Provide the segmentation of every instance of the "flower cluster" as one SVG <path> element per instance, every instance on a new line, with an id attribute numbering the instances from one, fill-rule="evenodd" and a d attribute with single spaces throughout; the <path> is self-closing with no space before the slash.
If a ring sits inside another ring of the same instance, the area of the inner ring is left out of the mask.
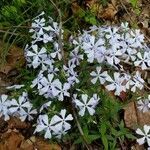
<path id="1" fill-rule="evenodd" d="M 50 139 L 52 136 L 53 135 L 59 138 L 61 138 L 61 136 L 66 134 L 67 132 L 71 127 L 71 125 L 67 122 L 73 120 L 73 118 L 71 114 L 70 113 L 67 117 L 66 114 L 66 110 L 64 109 L 58 114 L 60 115 L 55 115 L 51 118 L 50 122 L 47 115 L 46 114 L 44 115 L 40 115 L 38 119 L 37 125 L 35 130 L 35 134 L 37 132 L 41 132 L 41 131 L 45 132 L 45 133 L 44 137 Z"/>
<path id="2" fill-rule="evenodd" d="M 99 83 L 103 85 L 105 83 L 105 87 L 110 91 L 114 91 L 115 96 L 116 95 L 120 95 L 122 91 L 126 92 L 126 90 L 130 90 L 135 93 L 137 89 L 141 89 L 140 90 L 144 88 L 145 81 L 142 79 L 141 74 L 139 71 L 133 71 L 132 75 L 128 73 L 131 71 L 129 70 L 125 70 L 123 63 L 124 64 L 129 64 L 132 66 L 138 67 L 142 69 L 143 70 L 149 69 L 150 65 L 150 51 L 149 47 L 145 44 L 144 43 L 144 38 L 143 34 L 140 33 L 140 30 L 132 30 L 129 28 L 127 23 L 124 24 L 122 23 L 121 27 L 106 27 L 108 26 L 100 27 L 91 27 L 89 31 L 84 31 L 84 33 L 79 35 L 78 37 L 73 39 L 72 42 L 75 48 L 79 48 L 83 50 L 84 54 L 87 58 L 87 62 L 91 64 L 98 64 L 100 65 L 96 67 L 96 71 L 97 72 L 93 71 L 89 74 L 94 78 L 90 81 L 94 84 L 99 80 Z M 106 70 L 102 71 L 101 65 L 103 65 L 103 64 L 107 65 L 111 65 L 113 68 L 119 72 L 114 72 L 114 78 L 111 78 Z"/>
<path id="3" fill-rule="evenodd" d="M 129 90 L 135 92 L 144 88 L 145 82 L 140 71 L 149 69 L 150 65 L 150 49 L 144 42 L 144 36 L 140 32 L 140 30 L 132 30 L 129 28 L 127 23 L 123 24 L 119 27 L 115 27 L 105 26 L 101 27 L 93 26 L 87 31 L 84 30 L 82 34 L 81 33 L 76 37 L 71 36 L 70 42 L 64 42 L 63 37 L 63 31 L 57 22 L 54 22 L 52 18 L 47 16 L 45 16 L 44 12 L 33 19 L 30 30 L 32 42 L 25 47 L 25 57 L 29 68 L 34 70 L 37 74 L 30 86 L 32 88 L 33 94 L 42 96 L 45 101 L 42 101 L 42 105 L 38 111 L 38 115 L 36 110 L 32 109 L 32 105 L 27 97 L 25 92 L 18 100 L 12 99 L 10 102 L 5 94 L 1 96 L 0 107 L 0 115 L 8 119 L 10 115 L 18 116 L 23 122 L 26 119 L 31 120 L 34 118 L 31 116 L 37 114 L 38 116 L 35 133 L 41 132 L 45 134 L 44 137 L 49 139 L 54 136 L 59 138 L 70 130 L 72 126 L 67 122 L 73 120 L 72 114 L 66 115 L 66 109 L 57 110 L 57 103 L 63 106 L 67 103 L 71 104 L 77 109 L 80 116 L 90 115 L 93 116 L 96 112 L 100 99 L 99 91 L 97 87 L 101 86 L 119 96 L 122 92 L 126 92 Z M 51 114 L 45 113 L 45 109 L 49 110 L 50 107 L 50 110 L 56 110 Z M 131 65 L 134 70 L 126 69 L 126 64 Z M 68 46 L 68 51 L 64 54 L 64 50 L 63 48 Z M 139 107 L 139 109 L 144 111 L 148 108 Z M 13 86 L 9 88 L 19 88 L 19 86 Z M 53 109 L 51 105 L 56 105 Z M 84 86 L 89 86 L 89 90 L 87 87 Z M 139 104 L 143 104 L 139 102 Z"/>
<path id="4" fill-rule="evenodd" d="M 8 116 L 11 116 L 9 115 L 18 117 L 22 120 L 20 121 L 25 121 L 26 119 L 30 121 L 33 119 L 33 115 L 37 114 L 37 110 L 32 108 L 33 107 L 28 98 L 28 96 L 26 92 L 23 92 L 21 96 L 19 96 L 18 100 L 14 99 L 12 99 L 10 100 L 7 95 L 1 95 L 0 100 L 0 117 L 3 116 L 5 120 L 9 120 L 10 117 Z"/>

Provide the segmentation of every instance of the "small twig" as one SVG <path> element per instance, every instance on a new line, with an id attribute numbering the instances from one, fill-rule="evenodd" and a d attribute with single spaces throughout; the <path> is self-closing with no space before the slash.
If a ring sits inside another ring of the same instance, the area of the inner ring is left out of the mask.
<path id="1" fill-rule="evenodd" d="M 13 28 L 21 28 L 30 29 L 32 27 L 28 26 L 12 26 L 8 27 L 2 27 L 0 30 Z"/>
<path id="2" fill-rule="evenodd" d="M 126 150 L 126 148 L 125 148 L 123 143 L 122 142 L 120 137 L 118 138 L 119 140 L 119 142 L 122 150 Z"/>
<path id="3" fill-rule="evenodd" d="M 5 33 L 17 36 L 19 35 L 20 36 L 26 36 L 26 35 L 14 33 L 12 32 L 1 30 L 0 29 L 0 33 Z"/>
<path id="4" fill-rule="evenodd" d="M 130 62 L 127 62 L 123 60 L 120 60 L 121 62 L 128 65 L 132 66 L 134 65 Z M 148 69 L 145 69 L 145 71 L 150 71 L 150 68 L 146 68 Z M 140 66 L 137 67 L 142 68 Z M 135 65 L 135 67 L 136 67 L 136 66 Z"/>
<path id="5" fill-rule="evenodd" d="M 62 35 L 62 17 L 61 12 L 59 8 L 57 6 L 53 1 L 54 0 L 50 0 L 50 1 L 56 9 L 58 13 L 59 17 L 59 32 L 58 39 L 59 47 L 61 51 L 62 58 L 64 62 L 65 65 L 64 51 L 63 48 Z"/>
<path id="6" fill-rule="evenodd" d="M 90 146 L 89 148 L 88 143 L 85 137 L 82 129 L 80 124 L 78 120 L 78 118 L 73 105 L 72 106 L 72 107 L 74 118 L 76 122 L 78 128 L 83 140 L 85 145 L 87 149 L 88 150 L 90 150 Z"/>

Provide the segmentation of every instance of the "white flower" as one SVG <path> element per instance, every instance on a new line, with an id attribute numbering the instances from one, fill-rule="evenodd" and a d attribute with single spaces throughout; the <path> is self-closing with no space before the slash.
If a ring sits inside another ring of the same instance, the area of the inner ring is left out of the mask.
<path id="1" fill-rule="evenodd" d="M 60 32 L 59 27 L 57 22 L 53 22 L 53 26 L 54 27 L 50 26 L 50 31 L 54 32 L 56 35 L 59 35 L 59 30 Z M 62 30 L 62 32 L 63 32 L 63 31 Z"/>
<path id="2" fill-rule="evenodd" d="M 41 48 L 39 52 L 38 50 L 38 46 L 36 45 L 32 45 L 33 52 L 31 51 L 27 51 L 27 55 L 26 53 L 27 57 L 29 57 L 33 58 L 32 64 L 33 68 L 37 68 L 40 64 L 40 60 L 46 58 L 47 57 L 46 50 L 43 46 L 42 50 Z"/>
<path id="3" fill-rule="evenodd" d="M 73 71 L 69 76 L 67 79 L 67 80 L 70 85 L 74 85 L 74 83 L 79 83 L 79 79 L 76 77 L 78 77 L 77 72 Z"/>
<path id="4" fill-rule="evenodd" d="M 77 66 L 73 63 L 71 63 L 73 62 L 69 60 L 67 66 L 65 65 L 63 65 L 63 69 L 64 69 L 67 76 L 69 76 L 74 74 L 74 68 Z"/>
<path id="5" fill-rule="evenodd" d="M 142 130 L 138 128 L 136 131 L 137 134 L 143 137 L 138 139 L 137 140 L 138 144 L 141 145 L 145 143 L 146 142 L 147 142 L 149 147 L 150 145 L 150 136 L 149 132 L 150 130 L 150 126 L 146 125 L 145 124 L 143 128 L 144 130 L 143 132 Z"/>
<path id="6" fill-rule="evenodd" d="M 28 107 L 26 113 L 25 111 L 21 112 L 23 113 L 19 115 L 21 116 L 19 117 L 21 121 L 25 121 L 27 118 L 29 122 L 30 121 L 33 120 L 33 116 L 31 116 L 37 114 L 37 110 L 36 109 L 32 109 L 32 107 Z"/>
<path id="7" fill-rule="evenodd" d="M 107 53 L 106 48 L 105 46 L 101 46 L 95 53 L 95 59 L 100 63 L 101 63 L 105 60 L 106 56 L 106 51 Z"/>
<path id="8" fill-rule="evenodd" d="M 40 107 L 40 113 L 45 109 L 46 109 L 51 105 L 52 101 L 49 101 L 45 103 Z"/>
<path id="9" fill-rule="evenodd" d="M 56 67 L 53 66 L 55 65 L 49 65 L 48 70 L 47 70 L 49 74 L 57 75 L 57 72 L 60 70 Z"/>
<path id="10" fill-rule="evenodd" d="M 100 83 L 103 84 L 105 83 L 106 79 L 107 75 L 108 77 L 107 71 L 105 71 L 101 73 L 101 69 L 103 68 L 99 67 L 96 67 L 96 72 L 93 71 L 89 74 L 94 77 L 91 81 L 94 85 L 97 81 L 98 79 Z"/>
<path id="11" fill-rule="evenodd" d="M 118 57 L 122 55 L 122 52 L 121 51 L 116 49 L 113 47 L 111 49 L 107 50 L 107 54 L 106 58 L 108 63 L 113 66 L 114 65 L 119 64 L 120 60 Z"/>
<path id="12" fill-rule="evenodd" d="M 131 75 L 126 73 L 124 73 L 123 76 L 123 86 L 124 84 L 126 89 L 130 89 L 130 85 Z"/>
<path id="13" fill-rule="evenodd" d="M 120 45 L 122 53 L 128 52 L 127 53 L 127 54 L 131 54 L 133 52 L 131 50 L 135 51 L 132 46 L 133 42 L 134 44 L 134 39 L 132 38 L 130 33 L 129 32 L 125 32 L 124 34 L 123 32 L 123 36 L 122 34 L 120 41 L 121 39 L 120 44 Z"/>
<path id="14" fill-rule="evenodd" d="M 83 60 L 83 55 L 80 55 L 79 52 L 79 47 L 76 47 L 70 54 L 71 60 L 70 60 L 73 64 L 78 65 L 80 64 L 80 60 Z"/>
<path id="15" fill-rule="evenodd" d="M 55 42 L 54 45 L 54 52 L 50 53 L 50 54 L 52 58 L 56 58 L 57 57 L 60 61 L 62 58 L 61 51 L 59 47 L 59 44 Z"/>
<path id="16" fill-rule="evenodd" d="M 46 43 L 54 41 L 53 40 L 53 36 L 50 34 L 44 33 L 42 37 L 39 38 L 39 41 L 43 41 L 43 43 Z"/>
<path id="17" fill-rule="evenodd" d="M 141 78 L 141 73 L 138 71 L 137 70 L 135 75 L 134 75 L 132 80 L 130 80 L 130 85 L 132 86 L 131 91 L 134 92 L 136 91 L 136 88 L 139 88 L 140 90 L 145 86 L 143 85 L 145 81 Z"/>
<path id="18" fill-rule="evenodd" d="M 11 107 L 9 108 L 10 112 L 16 114 L 14 113 L 18 113 L 21 114 L 26 112 L 26 109 L 32 107 L 32 104 L 27 100 L 25 96 L 22 95 L 21 97 L 20 95 L 18 101 L 14 99 L 11 100 Z"/>
<path id="19" fill-rule="evenodd" d="M 128 31 L 129 29 L 128 25 L 130 24 L 127 22 L 124 23 L 121 23 L 121 29 L 123 29 L 123 31 Z"/>
<path id="20" fill-rule="evenodd" d="M 120 37 L 120 35 L 116 32 L 118 32 L 118 28 L 116 27 L 109 27 L 104 31 L 107 32 L 106 37 L 108 39 L 113 39 L 114 38 L 119 39 Z"/>
<path id="21" fill-rule="evenodd" d="M 88 59 L 87 61 L 91 63 L 94 61 L 96 54 L 96 53 L 100 48 L 101 50 L 101 48 L 104 44 L 104 40 L 100 38 L 96 41 L 96 37 L 94 36 L 90 36 L 89 40 L 91 41 L 87 42 L 83 42 L 83 46 L 82 47 L 84 51 L 87 55 Z"/>
<path id="22" fill-rule="evenodd" d="M 98 95 L 97 94 L 93 94 L 93 95 L 92 99 L 93 97 L 95 101 L 95 107 L 93 103 L 93 105 L 95 108 L 98 103 L 100 99 Z"/>
<path id="23" fill-rule="evenodd" d="M 105 85 L 106 89 L 109 89 L 107 90 L 111 91 L 115 90 L 115 93 L 114 94 L 119 96 L 122 91 L 126 91 L 126 89 L 124 85 L 122 84 L 123 80 L 123 79 L 124 78 L 120 77 L 120 73 L 116 72 L 114 74 L 114 79 L 115 80 L 111 79 L 108 75 L 106 79 L 109 83 L 110 82 L 112 83 L 110 84 L 106 86 Z"/>
<path id="24" fill-rule="evenodd" d="M 99 98 L 96 97 L 96 95 L 93 97 L 89 99 L 91 100 L 88 100 L 88 95 L 86 94 L 82 94 L 81 96 L 82 100 L 83 101 L 81 101 L 77 99 L 75 98 L 77 97 L 74 97 L 74 101 L 77 108 L 78 107 L 80 109 L 79 114 L 80 116 L 84 116 L 85 114 L 86 109 L 87 109 L 90 115 L 94 115 L 95 111 L 95 106 L 97 105 Z"/>
<path id="25" fill-rule="evenodd" d="M 70 114 L 66 116 L 66 109 L 62 109 L 60 113 L 59 112 L 59 117 L 58 115 L 54 115 L 51 120 L 52 124 L 54 125 L 56 130 L 59 131 L 64 131 L 65 130 L 66 131 L 70 129 L 71 127 L 71 125 L 67 122 L 73 120 L 73 118 L 71 114 Z"/>
<path id="26" fill-rule="evenodd" d="M 148 53 L 146 52 L 144 52 L 144 56 L 142 58 L 142 55 L 139 51 L 137 54 L 138 58 L 134 63 L 135 66 L 141 66 L 142 70 L 144 70 L 148 68 L 146 64 L 148 63 L 148 58 L 147 57 Z"/>
<path id="27" fill-rule="evenodd" d="M 42 71 L 44 71 L 48 70 L 48 69 L 53 63 L 54 62 L 53 59 L 49 58 L 50 57 L 46 57 L 44 58 L 39 60 L 39 63 L 40 61 Z"/>
<path id="28" fill-rule="evenodd" d="M 32 82 L 32 83 L 30 87 L 32 88 L 36 86 L 37 84 L 38 88 L 38 89 L 42 88 L 41 82 L 40 82 L 43 77 L 43 71 L 40 71 L 37 77 L 38 78 L 35 78 Z"/>
<path id="29" fill-rule="evenodd" d="M 134 31 L 131 31 L 131 35 L 132 35 L 134 39 L 134 44 L 133 42 L 132 46 L 138 48 L 136 47 L 140 47 L 140 49 L 143 45 L 144 39 L 144 35 L 139 32 L 141 31 L 137 29 L 133 32 Z"/>
<path id="30" fill-rule="evenodd" d="M 109 44 L 115 48 L 115 49 L 120 47 L 120 43 L 118 39 L 120 39 L 120 34 L 117 33 L 119 29 L 118 27 L 106 27 L 108 28 L 104 30 L 106 33 L 106 37 L 109 41 Z"/>
<path id="31" fill-rule="evenodd" d="M 150 103 L 150 99 L 143 99 L 142 101 L 142 99 L 137 102 L 138 107 L 137 108 L 144 113 L 144 112 L 148 112 L 150 109 L 149 107 Z"/>
<path id="32" fill-rule="evenodd" d="M 52 125 L 51 120 L 49 124 L 48 116 L 46 115 L 40 115 L 39 118 L 38 123 L 34 132 L 34 133 L 44 131 L 45 133 L 44 137 L 47 139 L 51 139 L 52 135 L 52 132 L 51 134 L 53 127 L 52 129 Z"/>
<path id="33" fill-rule="evenodd" d="M 64 96 L 70 97 L 70 93 L 68 91 L 70 88 L 70 84 L 66 83 L 65 82 L 62 86 L 62 84 L 59 80 L 55 80 L 54 82 L 54 86 L 52 87 L 52 91 L 53 95 L 58 97 L 58 100 L 63 101 L 64 100 Z"/>
<path id="34" fill-rule="evenodd" d="M 50 92 L 52 96 L 52 91 L 53 81 L 54 75 L 52 74 L 48 74 L 46 79 L 46 77 L 43 77 L 40 81 L 40 82 L 42 86 L 43 87 L 39 89 L 39 94 L 42 95 L 48 92 L 49 93 Z"/>
<path id="35" fill-rule="evenodd" d="M 8 96 L 4 94 L 0 96 L 0 117 L 3 116 L 4 116 L 4 120 L 7 121 L 5 120 L 9 120 L 10 111 L 9 110 L 10 105 L 11 107 L 10 100 L 8 100 Z"/>

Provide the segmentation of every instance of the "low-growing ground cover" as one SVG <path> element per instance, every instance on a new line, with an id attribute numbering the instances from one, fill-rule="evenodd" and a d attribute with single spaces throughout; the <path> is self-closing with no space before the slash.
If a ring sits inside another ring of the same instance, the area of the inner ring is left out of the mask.
<path id="1" fill-rule="evenodd" d="M 113 20 L 119 11 L 113 4 L 118 4 L 113 1 L 109 2 L 87 1 L 83 2 L 57 1 L 47 1 L 44 3 L 40 0 L 36 2 L 20 1 L 11 1 L 12 7 L 8 6 L 7 3 L 3 2 L 1 14 L 2 23 L 1 23 L 3 35 L 2 36 L 5 49 L 1 50 L 2 65 L 1 70 L 2 74 L 7 76 L 3 79 L 10 79 L 7 86 L 4 82 L 2 85 L 5 90 L 2 91 L 0 102 L 0 114 L 3 120 L 4 125 L 0 128 L 1 133 L 15 132 L 11 129 L 16 129 L 25 137 L 14 146 L 22 148 L 23 142 L 25 143 L 24 138 L 29 139 L 31 149 L 40 148 L 37 136 L 43 137 L 49 142 L 53 144 L 56 142 L 61 146 L 52 145 L 58 149 L 72 149 L 117 149 L 148 148 L 150 144 L 149 124 L 150 92 L 149 80 L 150 56 L 149 40 L 148 36 L 141 31 L 138 26 L 138 22 L 133 23 L 131 17 L 129 23 L 124 20 L 122 23 L 109 25 L 107 20 Z M 24 59 L 13 54 L 9 53 L 8 47 L 15 42 L 19 46 L 23 47 Z M 16 125 L 10 127 L 12 117 L 21 120 L 18 124 L 25 123 L 25 125 L 21 128 Z M 140 7 L 132 1 L 130 6 L 135 14 L 139 13 Z M 3 149 L 7 149 L 3 133 L 1 137 L 3 140 L 0 144 Z M 96 15 L 99 10 L 97 6 L 103 6 L 104 14 L 99 13 L 100 16 Z M 19 63 L 16 62 L 12 65 L 11 61 L 14 56 L 18 58 Z M 125 4 L 121 2 L 122 7 L 128 8 Z M 10 14 L 12 12 L 15 17 L 13 20 Z M 38 13 L 32 9 L 38 9 Z M 67 8 L 71 6 L 71 11 Z M 72 16 L 68 16 L 72 11 Z M 5 59 L 7 62 L 7 68 L 6 66 Z M 21 8 L 25 10 L 23 13 Z M 12 82 L 13 78 L 16 82 Z M 126 11 L 127 14 L 131 12 Z"/>

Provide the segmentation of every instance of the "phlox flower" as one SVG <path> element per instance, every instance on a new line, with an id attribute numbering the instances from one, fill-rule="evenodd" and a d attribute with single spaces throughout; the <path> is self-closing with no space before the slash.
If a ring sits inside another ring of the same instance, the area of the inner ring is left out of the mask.
<path id="1" fill-rule="evenodd" d="M 9 109 L 11 113 L 15 115 L 19 113 L 21 115 L 26 112 L 26 109 L 32 107 L 32 104 L 31 104 L 23 95 L 19 96 L 18 102 L 16 99 L 12 99 L 11 102 L 11 107 Z"/>
<path id="2" fill-rule="evenodd" d="M 98 103 L 99 98 L 96 97 L 96 95 L 88 100 L 88 95 L 86 94 L 82 94 L 81 96 L 81 100 L 76 99 L 74 95 L 74 100 L 73 100 L 77 108 L 78 107 L 80 109 L 79 114 L 80 116 L 84 116 L 85 114 L 86 109 L 88 111 L 90 115 L 94 115 L 95 111 L 95 108 Z"/>
<path id="3" fill-rule="evenodd" d="M 56 134 L 60 133 L 61 134 L 64 130 L 65 132 L 68 131 L 71 127 L 71 125 L 67 122 L 73 120 L 73 118 L 71 114 L 70 114 L 66 116 L 66 109 L 62 109 L 60 113 L 58 114 L 60 115 L 54 115 L 51 120 L 53 124 L 55 129 L 56 129 L 55 132 L 57 130 Z"/>
<path id="4" fill-rule="evenodd" d="M 135 67 L 136 66 L 141 66 L 141 69 L 144 70 L 148 68 L 147 66 L 148 62 L 149 61 L 147 57 L 148 53 L 146 52 L 144 52 L 144 56 L 142 56 L 142 55 L 139 51 L 137 54 L 138 59 L 134 62 Z"/>
<path id="5" fill-rule="evenodd" d="M 121 73 L 115 72 L 114 75 L 114 80 L 110 77 L 108 75 L 106 79 L 109 83 L 110 81 L 110 84 L 105 86 L 107 90 L 111 91 L 115 91 L 115 93 L 114 94 L 119 96 L 122 91 L 124 91 L 125 93 L 126 89 L 125 86 L 123 84 L 123 79 L 120 74 Z"/>
<path id="6" fill-rule="evenodd" d="M 43 79 L 43 71 L 40 71 L 38 75 L 32 82 L 32 83 L 30 87 L 32 88 L 36 86 L 37 86 L 38 89 L 41 89 L 42 88 L 41 81 L 42 77 Z"/>
<path id="7" fill-rule="evenodd" d="M 138 47 L 142 48 L 143 46 L 144 39 L 144 35 L 140 33 L 140 30 L 138 29 L 134 30 L 136 31 L 131 31 L 131 34 L 134 39 L 134 43 L 132 45 L 133 47 L 138 48 Z"/>
<path id="8" fill-rule="evenodd" d="M 52 74 L 48 74 L 46 79 L 46 77 L 41 78 L 40 82 L 42 86 L 39 90 L 39 94 L 42 95 L 46 93 L 50 93 L 51 97 L 53 95 L 52 92 L 52 87 L 54 86 L 53 83 L 54 75 Z"/>
<path id="9" fill-rule="evenodd" d="M 107 54 L 106 58 L 108 63 L 113 66 L 114 65 L 119 64 L 120 60 L 118 57 L 122 55 L 122 52 L 121 51 L 116 49 L 112 47 L 112 48 L 107 50 Z"/>
<path id="10" fill-rule="evenodd" d="M 40 107 L 40 113 L 45 109 L 46 109 L 51 105 L 52 101 L 49 101 L 45 103 Z"/>
<path id="11" fill-rule="evenodd" d="M 58 97 L 58 100 L 63 101 L 64 100 L 64 96 L 70 97 L 70 93 L 67 91 L 70 89 L 70 85 L 71 84 L 67 83 L 62 84 L 59 80 L 55 80 L 54 82 L 54 86 L 52 88 L 52 92 L 55 97 Z"/>
<path id="12" fill-rule="evenodd" d="M 137 108 L 144 113 L 149 111 L 150 109 L 149 105 L 150 103 L 150 99 L 140 99 L 137 103 L 138 107 L 137 105 Z"/>
<path id="13" fill-rule="evenodd" d="M 50 66 L 47 68 L 48 75 L 49 74 L 57 75 L 57 72 L 60 70 L 56 67 L 53 67 L 55 66 L 51 64 L 52 65 L 48 65 Z"/>
<path id="14" fill-rule="evenodd" d="M 38 123 L 34 132 L 34 133 L 43 131 L 44 132 L 45 132 L 44 138 L 49 139 L 51 139 L 52 135 L 53 128 L 51 120 L 49 123 L 48 115 L 44 114 L 46 115 L 40 115 L 38 119 Z"/>
<path id="15" fill-rule="evenodd" d="M 102 67 L 101 69 L 101 67 L 96 67 L 96 71 L 97 72 L 93 71 L 89 74 L 93 77 L 94 77 L 91 81 L 94 85 L 97 81 L 98 79 L 100 83 L 100 84 L 104 84 L 106 80 L 107 75 L 108 77 L 107 71 L 101 72 Z"/>
<path id="16" fill-rule="evenodd" d="M 10 116 L 9 118 L 10 113 L 9 108 L 11 106 L 10 101 L 8 98 L 8 96 L 4 94 L 3 93 L 0 97 L 0 117 L 4 116 L 4 120 L 7 121 L 5 120 L 9 120 Z"/>
<path id="17" fill-rule="evenodd" d="M 30 121 L 34 119 L 32 115 L 33 115 L 37 114 L 37 110 L 36 109 L 32 109 L 32 107 L 28 107 L 27 110 L 28 111 L 23 111 L 21 115 L 20 113 L 20 117 L 19 117 L 21 121 L 25 121 L 27 118 L 29 122 Z"/>
<path id="18" fill-rule="evenodd" d="M 32 64 L 33 68 L 37 68 L 40 64 L 40 60 L 46 58 L 47 54 L 46 53 L 46 49 L 44 47 L 39 50 L 37 49 L 39 49 L 37 45 L 32 45 L 32 50 L 34 51 L 28 50 L 26 55 L 28 56 L 26 57 L 29 57 L 33 59 Z"/>
<path id="19" fill-rule="evenodd" d="M 128 22 L 124 22 L 122 23 L 121 24 L 121 28 L 123 31 L 127 31 L 131 28 L 129 28 L 129 23 Z"/>
<path id="20" fill-rule="evenodd" d="M 70 114 L 66 116 L 66 110 L 64 109 L 62 109 L 60 113 L 58 114 L 60 115 L 55 115 L 52 117 L 50 121 L 49 122 L 48 115 L 40 115 L 37 121 L 37 125 L 35 130 L 34 133 L 38 132 L 42 132 L 42 130 L 45 134 L 44 137 L 50 139 L 51 139 L 52 135 L 57 135 L 57 137 L 61 137 L 61 135 L 67 133 L 67 132 L 71 127 L 71 125 L 67 122 L 73 120 L 73 118 L 71 114 Z"/>
<path id="21" fill-rule="evenodd" d="M 60 61 L 62 58 L 61 51 L 59 47 L 59 45 L 56 41 L 54 44 L 54 52 L 51 52 L 50 54 L 52 58 L 56 58 L 57 57 Z"/>
<path id="22" fill-rule="evenodd" d="M 150 126 L 146 125 L 144 125 L 143 130 L 142 132 L 142 130 L 138 128 L 136 131 L 137 134 L 143 137 L 140 137 L 142 138 L 137 139 L 138 144 L 141 145 L 145 143 L 146 142 L 147 142 L 149 147 L 150 145 L 150 132 L 149 134 L 150 130 Z"/>
<path id="23" fill-rule="evenodd" d="M 83 42 L 83 46 L 82 47 L 84 51 L 87 55 L 88 59 L 87 61 L 91 63 L 94 61 L 96 52 L 100 49 L 101 49 L 101 48 L 104 44 L 104 40 L 100 38 L 96 41 L 96 37 L 94 36 L 90 36 L 90 41 L 88 42 Z"/>
<path id="24" fill-rule="evenodd" d="M 141 73 L 138 71 L 137 70 L 135 75 L 134 75 L 132 80 L 130 80 L 130 85 L 132 86 L 131 89 L 132 92 L 135 92 L 138 87 L 140 90 L 145 86 L 143 85 L 145 81 L 141 78 Z"/>
<path id="25" fill-rule="evenodd" d="M 80 64 L 80 60 L 83 60 L 83 55 L 79 54 L 79 47 L 77 47 L 72 51 L 71 51 L 70 55 L 71 59 L 69 60 L 73 63 L 71 64 L 79 65 Z"/>
<path id="26" fill-rule="evenodd" d="M 45 19 L 43 18 L 37 18 L 39 19 L 35 19 L 33 23 L 31 25 L 32 28 L 28 31 L 32 33 L 33 32 L 35 32 L 36 34 L 43 35 L 44 34 L 44 30 L 48 30 L 46 26 L 45 28 Z"/>
<path id="27" fill-rule="evenodd" d="M 63 65 L 63 68 L 67 76 L 73 75 L 74 73 L 74 68 L 77 66 L 73 63 L 71 63 L 73 62 L 69 60 L 67 65 Z"/>

